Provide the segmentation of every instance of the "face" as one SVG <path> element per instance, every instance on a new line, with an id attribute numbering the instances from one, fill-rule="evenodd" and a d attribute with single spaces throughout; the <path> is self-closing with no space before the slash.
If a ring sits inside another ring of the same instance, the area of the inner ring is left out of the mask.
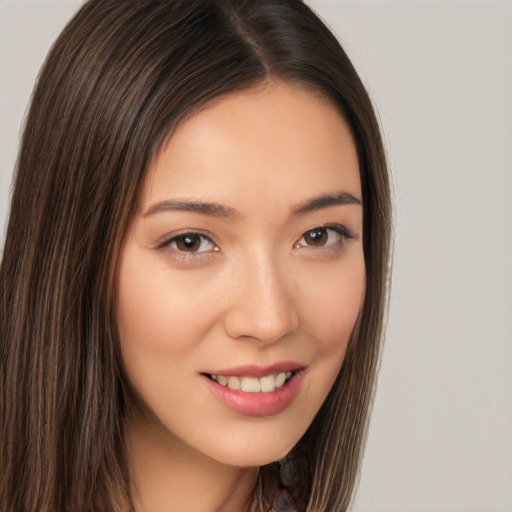
<path id="1" fill-rule="evenodd" d="M 364 297 L 365 273 L 362 238 L 361 190 L 356 149 L 348 127 L 332 105 L 303 89 L 278 82 L 225 97 L 183 122 L 150 165 L 142 191 L 139 207 L 126 234 L 118 267 L 117 314 L 122 362 L 127 379 L 142 410 L 170 443 L 179 444 L 217 461 L 238 466 L 259 466 L 283 457 L 306 431 L 331 388 L 339 370 Z"/>

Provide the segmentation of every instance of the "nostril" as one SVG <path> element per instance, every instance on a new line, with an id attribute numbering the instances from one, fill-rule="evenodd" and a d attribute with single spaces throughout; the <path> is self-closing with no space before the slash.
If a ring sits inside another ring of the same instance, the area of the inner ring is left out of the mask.
<path id="1" fill-rule="evenodd" d="M 298 329 L 300 323 L 298 314 L 292 307 L 286 306 L 271 307 L 267 304 L 258 304 L 249 306 L 246 304 L 238 304 L 226 315 L 225 322 L 225 329 L 228 335 L 234 339 L 246 339 L 260 342 L 262 344 L 268 344 L 276 342 Z"/>

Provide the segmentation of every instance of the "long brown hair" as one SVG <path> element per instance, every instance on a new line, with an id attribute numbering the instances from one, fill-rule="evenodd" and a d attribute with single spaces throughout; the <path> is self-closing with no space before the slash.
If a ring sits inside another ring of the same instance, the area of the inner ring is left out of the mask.
<path id="1" fill-rule="evenodd" d="M 26 122 L 15 174 L 15 183 L 0 272 L 0 509 L 4 512 L 94 512 L 132 509 L 129 476 L 123 448 L 124 394 L 116 355 L 117 337 L 114 309 L 115 269 L 122 239 L 149 162 L 180 121 L 218 96 L 254 86 L 270 78 L 304 86 L 329 100 L 338 109 L 352 131 L 358 151 L 364 208 L 364 246 L 367 286 L 364 303 L 336 383 L 315 420 L 294 451 L 302 471 L 297 499 L 301 511 L 346 511 L 354 488 L 374 384 L 385 314 L 390 238 L 390 202 L 388 176 L 381 138 L 371 102 L 355 70 L 336 39 L 311 10 L 299 0 L 90 0 L 78 11 L 53 46 L 40 73 Z"/>

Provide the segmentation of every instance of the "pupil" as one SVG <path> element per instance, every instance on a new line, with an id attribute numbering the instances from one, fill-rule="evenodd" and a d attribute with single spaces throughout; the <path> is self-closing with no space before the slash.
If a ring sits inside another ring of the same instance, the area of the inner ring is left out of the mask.
<path id="1" fill-rule="evenodd" d="M 196 235 L 184 235 L 177 240 L 177 245 L 179 249 L 190 252 L 195 251 L 199 248 L 200 244 L 200 237 Z"/>
<path id="2" fill-rule="evenodd" d="M 326 244 L 327 238 L 327 234 L 326 230 L 322 228 L 317 228 L 319 229 L 314 229 L 308 232 L 306 236 L 306 240 L 309 245 L 321 246 Z"/>

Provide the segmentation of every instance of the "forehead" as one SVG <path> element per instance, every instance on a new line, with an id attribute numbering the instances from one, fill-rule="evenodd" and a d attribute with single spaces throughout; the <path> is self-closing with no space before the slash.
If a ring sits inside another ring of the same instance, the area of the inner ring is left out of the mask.
<path id="1" fill-rule="evenodd" d="M 219 201 L 242 209 L 260 205 L 264 199 L 266 204 L 300 202 L 304 197 L 342 191 L 360 197 L 360 181 L 356 148 L 349 128 L 337 109 L 324 99 L 301 87 L 278 82 L 235 93 L 217 100 L 181 123 L 157 155 L 149 167 L 142 193 L 142 205 L 175 197 Z"/>

